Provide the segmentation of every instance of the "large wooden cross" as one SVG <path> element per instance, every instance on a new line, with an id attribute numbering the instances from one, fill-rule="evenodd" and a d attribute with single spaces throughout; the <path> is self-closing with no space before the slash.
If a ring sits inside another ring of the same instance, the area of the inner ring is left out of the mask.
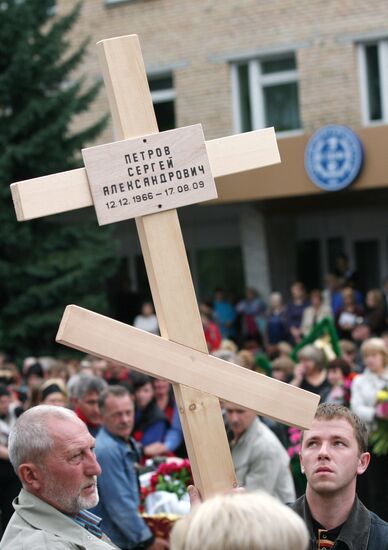
<path id="1" fill-rule="evenodd" d="M 307 428 L 312 421 L 318 401 L 317 396 L 209 357 L 176 209 L 170 209 L 166 199 L 162 204 L 151 200 L 158 213 L 136 217 L 136 223 L 162 337 L 153 337 L 122 324 L 73 306 L 66 310 L 57 338 L 64 343 L 157 376 L 169 379 L 173 385 L 195 482 L 204 497 L 236 486 L 235 474 L 223 423 L 218 397 L 233 401 L 284 422 Z M 99 41 L 98 51 L 114 124 L 116 138 L 122 140 L 141 137 L 144 144 L 152 143 L 154 153 L 157 148 L 152 138 L 158 130 L 137 35 Z M 100 223 L 109 223 L 103 218 L 112 201 L 121 213 L 126 203 L 119 200 L 122 185 L 138 187 L 135 181 L 115 183 L 107 182 L 93 197 L 90 189 L 96 148 L 92 148 L 92 159 L 87 173 L 85 168 L 12 184 L 11 188 L 18 220 L 28 220 L 95 204 Z M 211 172 L 216 179 L 224 176 L 280 162 L 273 128 L 207 142 L 206 146 Z M 194 195 L 200 183 L 191 181 L 186 188 L 181 185 L 182 192 Z M 125 156 L 127 172 L 131 177 L 131 161 L 136 160 L 132 153 Z M 145 203 L 142 189 L 139 200 L 131 196 L 131 202 Z M 176 185 L 172 192 L 164 190 L 166 196 L 180 191 Z M 203 172 L 208 171 L 204 163 L 200 165 Z M 87 159 L 90 150 L 86 150 L 83 157 Z M 169 145 L 164 153 L 172 152 Z"/>

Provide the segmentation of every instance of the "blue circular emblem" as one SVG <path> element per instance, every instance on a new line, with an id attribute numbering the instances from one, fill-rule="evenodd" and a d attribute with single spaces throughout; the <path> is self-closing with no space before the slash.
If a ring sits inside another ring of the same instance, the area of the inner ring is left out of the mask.
<path id="1" fill-rule="evenodd" d="M 305 168 L 309 177 L 316 186 L 327 191 L 336 191 L 341 190 L 349 186 L 357 177 L 360 172 L 363 160 L 363 149 L 361 141 L 358 137 L 350 128 L 339 125 L 328 125 L 316 131 L 310 139 L 305 152 Z"/>

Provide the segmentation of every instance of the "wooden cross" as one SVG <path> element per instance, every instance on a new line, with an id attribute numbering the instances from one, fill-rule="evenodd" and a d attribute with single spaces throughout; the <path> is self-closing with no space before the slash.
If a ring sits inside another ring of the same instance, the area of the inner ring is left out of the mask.
<path id="1" fill-rule="evenodd" d="M 312 421 L 319 398 L 311 394 L 209 357 L 176 210 L 164 210 L 165 205 L 155 204 L 164 211 L 135 218 L 162 338 L 153 337 L 119 323 L 73 306 L 66 310 L 58 337 L 64 343 L 122 363 L 172 381 L 195 482 L 204 497 L 236 486 L 236 480 L 217 395 L 256 410 L 262 414 L 307 428 Z M 98 51 L 113 119 L 116 137 L 121 140 L 156 135 L 158 130 L 137 35 L 99 41 Z M 89 172 L 82 168 L 72 171 L 15 183 L 11 187 L 17 218 L 24 220 L 80 208 L 94 204 L 89 186 Z M 215 178 L 280 162 L 273 128 L 206 142 L 206 148 L 212 173 Z M 82 341 L 73 341 L 73 332 L 84 335 Z M 140 354 L 135 356 L 127 355 L 129 347 Z M 160 368 L 153 369 L 160 360 Z M 252 395 L 252 387 L 258 395 Z M 234 387 L 238 389 L 234 398 Z M 90 320 L 97 325 L 87 324 Z"/>

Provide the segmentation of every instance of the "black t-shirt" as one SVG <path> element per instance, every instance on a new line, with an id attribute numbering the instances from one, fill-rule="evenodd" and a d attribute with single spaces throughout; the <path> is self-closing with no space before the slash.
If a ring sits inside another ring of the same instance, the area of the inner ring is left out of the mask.
<path id="1" fill-rule="evenodd" d="M 317 544 L 317 550 L 329 549 L 333 547 L 337 538 L 339 535 L 344 523 L 330 530 L 327 530 L 323 527 L 312 517 L 312 523 Z"/>
<path id="2" fill-rule="evenodd" d="M 304 378 L 300 386 L 300 388 L 313 393 L 317 394 L 321 396 L 321 402 L 325 402 L 324 401 L 330 391 L 331 387 L 326 378 L 320 385 L 316 386 L 311 385 L 308 381 Z"/>

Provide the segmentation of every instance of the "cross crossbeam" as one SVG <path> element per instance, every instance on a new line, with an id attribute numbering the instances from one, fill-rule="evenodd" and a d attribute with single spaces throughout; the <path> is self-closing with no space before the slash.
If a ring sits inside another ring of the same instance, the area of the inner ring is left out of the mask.
<path id="1" fill-rule="evenodd" d="M 204 353 L 170 341 L 80 307 L 72 305 L 66 308 L 55 340 L 62 344 L 126 366 L 157 378 L 163 378 L 173 383 L 181 384 L 216 396 L 220 399 L 245 407 L 284 423 L 306 428 L 311 424 L 320 396 L 311 393 Z"/>
<path id="2" fill-rule="evenodd" d="M 85 167 L 74 170 L 17 182 L 11 185 L 12 196 L 18 221 L 24 221 L 92 206 L 93 202 Z M 275 164 L 280 162 L 280 158 L 276 143 L 275 133 L 273 127 L 264 129 L 207 141 L 206 146 L 212 174 L 216 182 L 217 187 L 222 185 L 222 177 Z"/>

